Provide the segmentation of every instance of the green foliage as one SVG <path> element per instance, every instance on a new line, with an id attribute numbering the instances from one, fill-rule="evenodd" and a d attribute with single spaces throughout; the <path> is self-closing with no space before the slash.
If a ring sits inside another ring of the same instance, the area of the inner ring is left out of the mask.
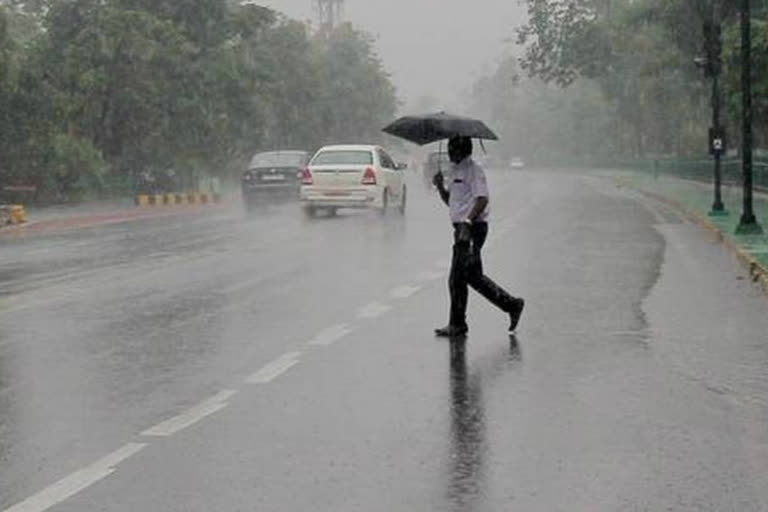
<path id="1" fill-rule="evenodd" d="M 100 188 L 102 178 L 107 168 L 101 154 L 88 139 L 79 138 L 64 134 L 59 134 L 52 137 L 47 167 L 49 172 L 46 178 L 56 184 L 56 190 L 71 200 L 81 200 L 87 192 Z"/>
<path id="2" fill-rule="evenodd" d="M 703 29 L 704 23 L 723 22 L 725 68 L 723 93 L 727 107 L 723 121 L 728 128 L 733 148 L 738 127 L 740 96 L 738 54 L 738 0 L 704 0 L 695 2 L 678 0 L 526 0 L 530 21 L 518 31 L 518 40 L 526 47 L 519 63 L 530 79 L 567 88 L 562 90 L 546 86 L 549 102 L 585 106 L 572 111 L 562 108 L 556 117 L 545 111 L 527 112 L 528 116 L 552 125 L 550 141 L 555 148 L 583 148 L 577 154 L 592 156 L 598 154 L 638 157 L 650 154 L 705 155 L 707 130 L 711 123 L 711 80 L 693 64 L 695 58 L 706 56 Z M 753 0 L 753 39 L 755 60 L 753 82 L 756 107 L 755 119 L 757 140 L 765 144 L 768 131 L 768 72 L 766 19 L 768 4 L 765 0 Z M 585 119 L 602 120 L 585 134 L 583 128 Z M 574 130 L 562 134 L 561 127 L 571 125 Z"/>
<path id="3" fill-rule="evenodd" d="M 395 90 L 374 51 L 371 38 L 347 25 L 329 33 L 310 34 L 305 26 L 264 7 L 227 0 L 0 0 L 0 161 L 4 162 L 0 174 L 25 175 L 68 190 L 98 185 L 97 176 L 107 167 L 110 180 L 173 168 L 181 176 L 234 173 L 257 150 L 280 147 L 313 148 L 329 140 L 378 140 L 380 127 L 395 114 Z M 7 16 L 26 20 L 26 29 L 15 34 L 5 29 Z M 75 179 L 70 163 L 90 162 Z"/>

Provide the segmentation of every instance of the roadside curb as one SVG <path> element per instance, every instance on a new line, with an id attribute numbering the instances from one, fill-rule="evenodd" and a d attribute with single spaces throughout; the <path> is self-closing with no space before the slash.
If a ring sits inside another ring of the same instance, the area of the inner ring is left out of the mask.
<path id="1" fill-rule="evenodd" d="M 732 240 L 726 236 L 720 229 L 705 217 L 681 203 L 664 195 L 645 190 L 621 178 L 612 178 L 616 184 L 633 190 L 673 208 L 691 221 L 715 235 L 719 241 L 727 247 L 731 253 L 735 255 L 742 265 L 746 267 L 753 282 L 759 283 L 764 294 L 768 297 L 768 269 Z"/>

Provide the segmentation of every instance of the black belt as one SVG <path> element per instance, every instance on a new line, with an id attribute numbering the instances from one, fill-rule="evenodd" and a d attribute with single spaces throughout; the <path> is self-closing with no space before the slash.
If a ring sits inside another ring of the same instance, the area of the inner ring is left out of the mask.
<path id="1" fill-rule="evenodd" d="M 471 222 L 471 226 L 480 225 L 486 225 L 488 224 L 487 221 L 477 221 L 472 223 Z M 457 228 L 463 223 L 453 223 L 453 227 L 456 228 Z"/>

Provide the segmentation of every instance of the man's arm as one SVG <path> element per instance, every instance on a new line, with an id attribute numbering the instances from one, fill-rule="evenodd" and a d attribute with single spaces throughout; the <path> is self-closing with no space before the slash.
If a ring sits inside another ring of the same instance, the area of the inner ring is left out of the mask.
<path id="1" fill-rule="evenodd" d="M 476 198 L 476 199 L 473 207 L 468 217 L 468 221 L 473 224 L 477 219 L 481 217 L 487 207 L 489 203 L 488 197 L 484 196 L 480 196 Z"/>
<path id="2" fill-rule="evenodd" d="M 447 207 L 449 205 L 449 201 L 450 195 L 449 191 L 444 187 L 444 181 L 442 173 L 437 173 L 433 179 L 433 183 L 437 188 L 440 197 Z"/>
<path id="3" fill-rule="evenodd" d="M 475 165 L 470 180 L 472 193 L 475 198 L 474 204 L 468 216 L 467 221 L 472 223 L 481 218 L 489 204 L 489 193 L 486 176 L 481 166 Z"/>

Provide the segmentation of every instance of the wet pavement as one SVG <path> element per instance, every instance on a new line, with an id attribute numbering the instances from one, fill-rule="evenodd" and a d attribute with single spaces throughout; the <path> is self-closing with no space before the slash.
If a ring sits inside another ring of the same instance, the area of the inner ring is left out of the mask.
<path id="1" fill-rule="evenodd" d="M 271 204 L 246 216 L 237 206 L 200 215 L 154 218 L 0 241 L 0 510 L 115 511 L 305 510 L 334 511 L 448 510 L 461 511 L 768 510 L 768 303 L 735 260 L 707 232 L 680 219 L 667 208 L 594 177 L 539 171 L 491 174 L 493 219 L 484 261 L 488 274 L 528 302 L 517 338 L 506 336 L 506 319 L 476 295 L 470 295 L 470 334 L 464 343 L 434 339 L 432 329 L 445 323 L 451 233 L 443 207 L 412 180 L 407 216 L 352 213 L 306 220 L 295 204 Z"/>

